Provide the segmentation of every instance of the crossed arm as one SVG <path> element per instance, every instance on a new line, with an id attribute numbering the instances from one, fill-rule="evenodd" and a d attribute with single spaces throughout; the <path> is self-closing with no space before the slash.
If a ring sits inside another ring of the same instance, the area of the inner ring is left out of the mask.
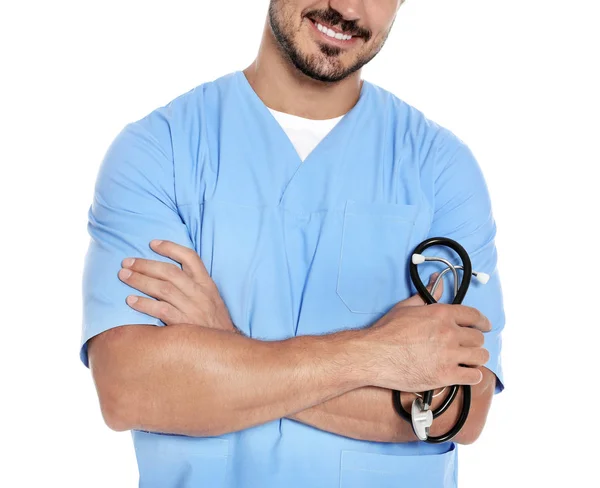
<path id="1" fill-rule="evenodd" d="M 360 329 L 315 336 L 300 336 L 280 341 L 262 341 L 243 336 L 233 323 L 213 281 L 200 279 L 195 275 L 207 275 L 205 268 L 183 264 L 184 270 L 203 286 L 187 286 L 177 281 L 187 276 L 173 265 L 151 261 L 137 260 L 131 277 L 119 276 L 132 286 L 161 299 L 154 300 L 141 297 L 133 307 L 168 323 L 167 327 L 132 325 L 110 329 L 90 339 L 88 350 L 91 368 L 99 395 L 103 414 L 108 425 L 117 430 L 135 429 L 198 436 L 212 436 L 243 429 L 284 417 L 322 430 L 357 439 L 380 442 L 408 442 L 417 440 L 410 425 L 397 415 L 393 407 L 391 389 L 374 386 L 378 371 L 369 371 L 369 365 L 379 352 L 363 341 Z M 464 427 L 454 440 L 465 445 L 474 442 L 482 431 L 495 389 L 495 374 L 481 366 L 482 380 L 473 386 L 470 414 Z M 448 411 L 435 420 L 430 433 L 436 436 L 447 432 L 457 420 L 462 400 L 462 389 Z M 144 271 L 150 275 L 159 270 L 172 269 L 170 286 L 142 272 L 148 264 L 153 271 Z M 406 393 L 401 396 L 405 408 L 409 409 L 415 395 Z M 181 295 L 181 303 L 175 298 L 178 287 L 197 297 Z M 179 251 L 198 259 L 196 254 L 175 245 Z M 190 323 L 180 321 L 193 316 L 201 317 Z M 441 396 L 433 401 L 433 409 L 444 400 Z M 415 296 L 404 301 L 404 307 L 419 297 Z M 187 263 L 185 257 L 175 257 L 176 261 Z"/>
<path id="2" fill-rule="evenodd" d="M 341 435 L 358 439 L 382 442 L 408 442 L 417 440 L 410 425 L 395 414 L 390 389 L 368 386 L 370 379 L 366 373 L 364 352 L 354 337 L 355 331 L 344 331 L 322 336 L 301 336 L 282 341 L 259 341 L 231 332 L 186 324 L 178 324 L 165 327 L 133 325 L 111 329 L 91 339 L 89 346 L 90 366 L 99 395 L 103 415 L 107 424 L 115 430 L 136 429 L 199 436 L 211 436 L 239 430 L 284 417 Z M 483 428 L 494 390 L 495 375 L 482 366 L 483 380 L 473 388 L 470 418 L 454 441 L 465 444 L 474 442 Z M 431 434 L 438 435 L 448 430 L 456 420 L 461 401 L 460 393 L 450 409 L 434 421 Z M 415 397 L 411 394 L 403 394 L 403 403 L 408 407 Z"/>

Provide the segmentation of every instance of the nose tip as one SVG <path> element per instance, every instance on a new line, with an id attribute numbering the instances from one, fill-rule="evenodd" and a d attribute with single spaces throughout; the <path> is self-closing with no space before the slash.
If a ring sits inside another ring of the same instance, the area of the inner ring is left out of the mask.
<path id="1" fill-rule="evenodd" d="M 330 7 L 338 12 L 342 15 L 344 20 L 349 21 L 355 21 L 360 19 L 361 17 L 359 9 L 360 0 L 329 0 Z"/>

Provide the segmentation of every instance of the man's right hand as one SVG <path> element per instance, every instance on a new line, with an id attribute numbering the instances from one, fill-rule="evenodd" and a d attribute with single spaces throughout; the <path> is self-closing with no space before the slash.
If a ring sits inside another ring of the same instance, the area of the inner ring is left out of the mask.
<path id="1" fill-rule="evenodd" d="M 483 332 L 491 331 L 491 323 L 482 313 L 475 308 L 463 305 L 438 303 L 424 306 L 405 306 L 401 301 L 372 326 L 358 331 L 361 354 L 365 355 L 363 363 L 367 366 L 372 385 L 407 392 L 422 392 L 450 385 L 475 385 L 481 381 L 483 375 L 476 367 L 486 364 L 489 359 L 489 352 L 483 347 L 484 337 Z"/>

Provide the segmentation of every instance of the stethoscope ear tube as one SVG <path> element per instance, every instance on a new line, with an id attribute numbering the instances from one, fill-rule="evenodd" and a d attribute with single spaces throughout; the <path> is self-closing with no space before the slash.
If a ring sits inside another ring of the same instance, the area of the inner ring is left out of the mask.
<path id="1" fill-rule="evenodd" d="M 469 288 L 472 271 L 472 265 L 468 254 L 464 248 L 457 242 L 449 238 L 441 237 L 434 237 L 426 240 L 421 243 L 414 249 L 413 254 L 421 254 L 427 248 L 437 245 L 442 245 L 452 248 L 459 256 L 463 264 L 463 276 L 457 293 L 453 300 L 452 304 L 461 304 Z M 427 304 L 433 304 L 437 302 L 429 292 L 419 276 L 417 265 L 410 260 L 409 269 L 411 279 L 419 294 Z"/>
<path id="2" fill-rule="evenodd" d="M 459 255 L 463 264 L 463 274 L 461 282 L 452 304 L 461 304 L 469 288 L 472 271 L 472 265 L 468 253 L 459 243 L 449 238 L 441 237 L 433 237 L 422 242 L 414 249 L 413 254 L 421 254 L 427 248 L 438 245 L 450 247 Z M 463 385 L 463 392 L 462 407 L 458 421 L 448 432 L 440 436 L 428 436 L 424 441 L 430 443 L 440 443 L 448 441 L 457 435 L 464 425 L 468 417 L 471 401 L 471 386 Z M 420 278 L 416 264 L 411 259 L 409 262 L 411 279 L 419 294 L 427 305 L 437 303 Z M 394 390 L 392 395 L 394 408 L 397 414 L 413 425 L 411 414 L 404 409 L 401 402 L 401 392 Z M 459 385 L 452 386 L 442 405 L 433 411 L 433 418 L 437 417 L 447 410 L 456 396 Z M 423 392 L 423 404 L 431 405 L 433 398 L 433 391 Z"/>

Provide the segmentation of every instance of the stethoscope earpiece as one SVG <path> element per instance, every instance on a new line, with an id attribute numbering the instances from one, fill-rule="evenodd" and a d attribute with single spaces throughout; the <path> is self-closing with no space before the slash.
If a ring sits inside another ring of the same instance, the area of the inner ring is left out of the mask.
<path id="1" fill-rule="evenodd" d="M 490 277 L 489 274 L 481 272 L 474 272 L 474 274 L 479 282 L 483 284 L 485 284 L 489 281 Z"/>

